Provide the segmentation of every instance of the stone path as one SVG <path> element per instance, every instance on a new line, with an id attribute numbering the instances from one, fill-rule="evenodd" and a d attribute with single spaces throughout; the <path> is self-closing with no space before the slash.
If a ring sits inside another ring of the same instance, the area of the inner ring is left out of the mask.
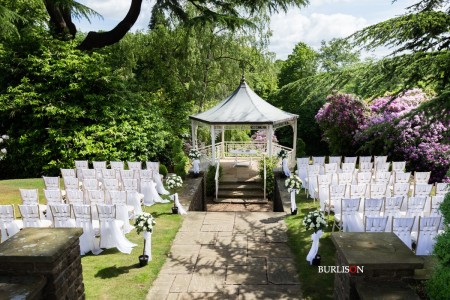
<path id="1" fill-rule="evenodd" d="M 175 299 L 179 300 L 198 299 L 246 299 L 302 299 L 302 294 L 293 256 L 287 244 L 286 226 L 283 220 L 285 213 L 263 212 L 189 212 L 184 218 L 183 224 L 174 241 L 168 258 L 148 294 L 147 299 L 156 300 Z"/>

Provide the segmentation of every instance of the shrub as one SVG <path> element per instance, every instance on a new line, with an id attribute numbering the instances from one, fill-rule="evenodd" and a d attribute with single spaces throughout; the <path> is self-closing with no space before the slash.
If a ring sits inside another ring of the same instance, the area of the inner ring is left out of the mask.
<path id="1" fill-rule="evenodd" d="M 161 164 L 159 166 L 159 174 L 163 175 L 163 177 L 166 177 L 168 173 L 167 167 L 165 165 Z"/>
<path id="2" fill-rule="evenodd" d="M 258 172 L 261 179 L 264 180 L 264 160 L 266 164 L 266 192 L 268 199 L 272 199 L 273 196 L 275 179 L 274 174 L 274 169 L 277 165 L 279 160 L 278 157 L 265 157 L 259 161 L 258 168 Z"/>
<path id="3" fill-rule="evenodd" d="M 215 192 L 215 179 L 216 169 L 216 165 L 210 165 L 208 168 L 206 176 L 206 192 L 207 196 L 213 196 Z M 219 180 L 222 178 L 223 174 L 223 167 L 219 165 Z"/>

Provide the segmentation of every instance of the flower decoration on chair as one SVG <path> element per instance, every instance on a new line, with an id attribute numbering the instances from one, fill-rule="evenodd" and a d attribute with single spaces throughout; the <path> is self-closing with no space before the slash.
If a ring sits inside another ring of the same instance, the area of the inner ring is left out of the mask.
<path id="1" fill-rule="evenodd" d="M 139 235 L 142 232 L 152 232 L 153 228 L 156 223 L 154 217 L 149 213 L 144 212 L 144 213 L 137 216 L 134 225 Z"/>
<path id="2" fill-rule="evenodd" d="M 200 159 L 201 155 L 201 152 L 197 149 L 192 149 L 190 150 L 188 155 L 190 159 L 194 160 L 196 159 Z"/>
<path id="3" fill-rule="evenodd" d="M 278 157 L 282 159 L 286 159 L 288 156 L 288 152 L 284 149 L 283 149 L 278 153 Z"/>
<path id="4" fill-rule="evenodd" d="M 7 149 L 5 148 L 1 148 L 0 151 L 0 160 L 1 160 L 5 157 L 7 153 Z M 9 139 L 9 136 L 7 135 L 2 135 L 0 139 L 0 144 L 4 143 L 5 141 Z"/>
<path id="5" fill-rule="evenodd" d="M 327 221 L 325 217 L 324 212 L 320 211 L 310 211 L 305 217 L 303 221 L 303 225 L 308 229 L 314 230 L 314 232 L 316 232 L 323 229 L 328 226 L 327 225 Z"/>
<path id="6" fill-rule="evenodd" d="M 297 194 L 298 194 L 302 186 L 302 181 L 297 175 L 291 174 L 291 176 L 285 180 L 285 187 L 289 188 L 288 189 L 288 192 L 290 192 L 293 190 L 295 190 Z"/>

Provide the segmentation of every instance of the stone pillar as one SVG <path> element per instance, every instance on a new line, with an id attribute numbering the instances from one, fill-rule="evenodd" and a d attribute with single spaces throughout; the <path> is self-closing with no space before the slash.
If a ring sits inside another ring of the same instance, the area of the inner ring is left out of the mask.
<path id="1" fill-rule="evenodd" d="M 13 276 L 28 277 L 43 276 L 47 281 L 43 291 L 43 299 L 85 299 L 79 243 L 79 238 L 82 233 L 82 228 L 26 228 L 21 231 L 0 245 L 0 276 Z"/>

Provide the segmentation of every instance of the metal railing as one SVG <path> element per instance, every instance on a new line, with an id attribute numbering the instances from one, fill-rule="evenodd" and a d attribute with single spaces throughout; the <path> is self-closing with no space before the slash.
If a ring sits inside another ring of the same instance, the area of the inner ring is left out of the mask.
<path id="1" fill-rule="evenodd" d="M 266 200 L 266 180 L 267 176 L 266 163 L 266 158 L 263 154 L 263 160 L 264 170 L 263 174 L 264 173 L 263 179 L 264 183 L 264 200 Z"/>

